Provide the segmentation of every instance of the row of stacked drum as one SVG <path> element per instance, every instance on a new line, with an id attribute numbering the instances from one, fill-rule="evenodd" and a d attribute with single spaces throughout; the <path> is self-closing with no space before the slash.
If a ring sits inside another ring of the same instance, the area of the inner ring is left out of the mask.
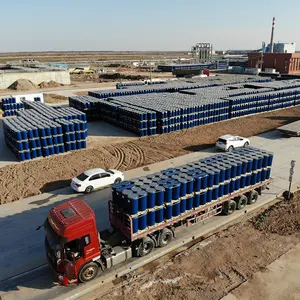
<path id="1" fill-rule="evenodd" d="M 202 206 L 227 196 L 235 192 L 267 180 L 270 176 L 273 159 L 273 153 L 267 151 L 249 147 L 235 150 L 231 153 L 219 154 L 192 162 L 177 168 L 170 168 L 153 174 L 112 185 L 112 192 L 113 198 L 112 203 L 115 210 L 124 212 L 130 215 L 132 219 L 132 229 L 133 235 L 148 228 L 185 214 Z"/>
<path id="2" fill-rule="evenodd" d="M 62 118 L 58 118 L 53 120 L 45 116 L 39 112 L 33 109 L 26 109 L 23 111 L 19 111 L 16 117 L 3 120 L 3 127 L 6 144 L 12 151 L 20 161 L 27 160 L 43 156 L 46 157 L 55 154 L 63 153 L 67 151 L 86 148 L 87 128 L 87 122 L 79 119 L 73 119 L 71 115 L 69 120 Z M 81 115 L 83 113 L 77 112 Z"/>
<path id="3" fill-rule="evenodd" d="M 17 103 L 16 98 L 12 97 L 8 97 L 10 98 L 2 98 L 1 103 L 1 108 L 3 112 L 3 116 L 5 117 L 9 116 L 13 116 L 17 114 L 17 111 L 24 110 L 24 104 L 22 103 Z"/>

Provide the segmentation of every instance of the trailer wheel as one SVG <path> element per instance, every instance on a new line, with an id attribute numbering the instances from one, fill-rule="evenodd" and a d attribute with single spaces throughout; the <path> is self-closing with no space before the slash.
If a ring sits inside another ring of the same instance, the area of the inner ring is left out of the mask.
<path id="1" fill-rule="evenodd" d="M 249 192 L 248 197 L 248 204 L 250 205 L 255 203 L 258 199 L 258 192 L 256 190 L 252 190 L 254 191 Z"/>
<path id="2" fill-rule="evenodd" d="M 149 255 L 147 254 L 151 253 L 155 246 L 154 242 L 151 238 L 147 237 L 146 237 L 142 239 L 138 247 L 138 252 L 139 256 L 143 257 L 144 256 Z"/>
<path id="3" fill-rule="evenodd" d="M 171 230 L 167 228 L 163 229 L 160 235 L 158 243 L 160 247 L 163 247 L 167 245 L 171 242 L 173 238 L 173 234 Z"/>
<path id="4" fill-rule="evenodd" d="M 236 209 L 236 202 L 233 200 L 229 200 L 229 201 L 224 203 L 223 212 L 223 214 L 227 215 L 231 215 Z"/>
<path id="5" fill-rule="evenodd" d="M 82 267 L 79 273 L 79 280 L 82 282 L 86 282 L 90 281 L 96 277 L 98 273 L 99 269 L 99 267 L 96 263 L 92 262 L 88 263 Z"/>
<path id="6" fill-rule="evenodd" d="M 248 200 L 248 199 L 245 195 L 241 195 L 236 201 L 237 205 L 237 207 L 236 205 L 237 210 L 241 210 L 245 208 L 247 204 Z"/>

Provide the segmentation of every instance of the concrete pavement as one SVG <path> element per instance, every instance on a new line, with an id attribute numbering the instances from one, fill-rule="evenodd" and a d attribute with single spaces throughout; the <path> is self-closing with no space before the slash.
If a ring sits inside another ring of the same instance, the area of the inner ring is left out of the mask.
<path id="1" fill-rule="evenodd" d="M 70 188 L 66 188 L 50 193 L 44 194 L 29 198 L 13 203 L 2 205 L 0 212 L 0 237 L 1 241 L 6 241 L 0 247 L 0 264 L 1 268 L 0 281 L 12 276 L 22 273 L 45 264 L 43 240 L 44 240 L 44 234 L 43 230 L 35 231 L 36 226 L 42 224 L 50 208 L 51 207 L 61 202 L 74 197 L 86 200 L 91 207 L 95 210 L 97 217 L 99 230 L 105 229 L 109 226 L 107 214 L 107 201 L 111 196 L 110 189 L 96 192 L 90 195 L 82 195 L 74 194 Z M 265 196 L 265 201 L 270 201 L 280 192 L 288 187 L 288 179 L 291 158 L 299 162 L 300 158 L 300 142 L 299 138 L 282 138 L 278 132 L 274 131 L 250 139 L 252 144 L 257 147 L 272 151 L 275 153 L 272 176 L 276 179 L 270 190 Z M 211 155 L 216 152 L 215 147 L 204 151 L 194 153 L 145 167 L 129 171 L 125 173 L 126 178 L 131 178 L 136 176 L 140 176 L 173 166 L 176 166 Z M 60 288 L 53 290 L 50 285 L 48 291 L 45 282 L 49 285 L 50 275 L 45 275 L 44 284 L 34 281 L 33 287 L 37 285 L 42 288 L 40 292 L 56 293 Z M 295 182 L 300 180 L 300 169 L 296 165 L 294 177 Z M 29 285 L 31 276 L 35 277 L 34 272 L 27 278 L 26 286 Z M 214 226 L 220 222 L 217 216 L 209 221 L 212 222 L 217 222 Z M 0 286 L 3 289 L 8 284 L 7 280 Z M 35 272 L 44 274 L 46 270 L 36 270 Z M 5 293 L 6 297 L 13 294 Z M 210 228 L 215 223 L 209 223 Z M 21 286 L 21 291 L 25 288 Z M 21 295 L 19 290 L 18 297 Z"/>

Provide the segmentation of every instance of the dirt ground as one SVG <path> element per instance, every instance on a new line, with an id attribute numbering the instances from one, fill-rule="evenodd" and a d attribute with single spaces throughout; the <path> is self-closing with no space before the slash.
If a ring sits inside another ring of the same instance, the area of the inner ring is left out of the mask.
<path id="1" fill-rule="evenodd" d="M 252 277 L 254 273 L 264 270 L 268 265 L 288 251 L 300 242 L 300 194 L 290 203 L 280 202 L 264 212 L 248 221 L 238 223 L 202 242 L 193 245 L 188 249 L 181 252 L 168 255 L 133 272 L 121 280 L 115 281 L 113 288 L 103 292 L 103 287 L 84 296 L 84 299 L 123 300 L 127 299 L 138 300 L 161 300 L 168 299 L 177 300 L 192 299 L 215 300 L 222 298 L 235 288 Z"/>
<path id="2" fill-rule="evenodd" d="M 57 104 L 64 103 L 68 102 L 68 97 L 60 95 L 49 93 L 44 93 L 44 102 L 47 104 Z"/>
<path id="3" fill-rule="evenodd" d="M 1 188 L 0 201 L 1 204 L 18 200 L 27 197 L 67 186 L 70 182 L 71 178 L 88 169 L 99 167 L 127 170 L 158 162 L 213 146 L 219 136 L 228 133 L 249 137 L 278 127 L 284 124 L 298 120 L 300 115 L 300 106 L 287 109 L 261 114 L 193 128 L 187 130 L 160 135 L 140 138 L 130 141 L 111 144 L 100 145 L 95 143 L 95 148 L 71 152 L 61 155 L 56 155 L 51 157 L 32 160 L 17 164 L 9 165 L 0 168 L 0 184 Z"/>

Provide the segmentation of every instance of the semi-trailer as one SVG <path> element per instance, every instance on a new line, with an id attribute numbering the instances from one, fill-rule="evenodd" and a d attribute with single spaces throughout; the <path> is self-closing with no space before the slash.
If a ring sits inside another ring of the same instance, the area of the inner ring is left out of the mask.
<path id="1" fill-rule="evenodd" d="M 148 255 L 154 248 L 166 246 L 176 237 L 176 233 L 182 228 L 198 224 L 218 214 L 229 215 L 237 209 L 241 210 L 257 201 L 259 195 L 272 181 L 270 175 L 273 158 L 273 154 L 264 150 L 249 147 L 241 149 L 237 149 L 230 153 L 219 154 L 196 161 L 177 168 L 172 168 L 156 173 L 122 182 L 112 186 L 112 199 L 108 201 L 108 214 L 112 229 L 99 233 L 96 224 L 96 217 L 94 212 L 85 201 L 74 199 L 58 205 L 51 210 L 44 224 L 46 233 L 45 244 L 46 252 L 49 264 L 55 274 L 57 281 L 62 285 L 89 281 L 95 278 L 99 272 L 111 268 L 134 257 L 140 257 Z"/>

